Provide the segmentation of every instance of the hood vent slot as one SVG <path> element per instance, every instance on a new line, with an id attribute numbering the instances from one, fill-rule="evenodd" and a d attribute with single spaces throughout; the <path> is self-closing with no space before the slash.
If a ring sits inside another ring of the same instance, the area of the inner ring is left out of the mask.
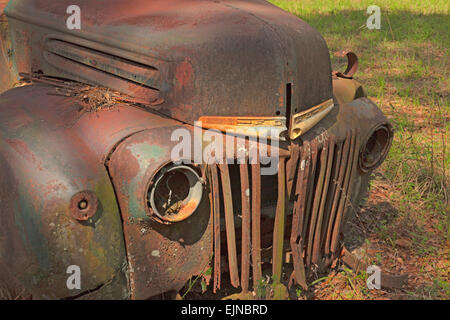
<path id="1" fill-rule="evenodd" d="M 96 50 L 61 40 L 51 39 L 46 44 L 46 49 L 44 55 L 48 63 L 55 67 L 75 80 L 103 86 L 142 99 L 146 102 L 153 102 L 159 100 L 159 91 L 160 75 L 159 70 L 154 67 L 112 55 Z"/>

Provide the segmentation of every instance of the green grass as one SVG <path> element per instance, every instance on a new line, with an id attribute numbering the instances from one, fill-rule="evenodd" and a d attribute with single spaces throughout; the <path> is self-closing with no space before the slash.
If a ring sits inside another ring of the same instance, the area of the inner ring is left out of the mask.
<path id="1" fill-rule="evenodd" d="M 272 3 L 300 17 L 320 32 L 327 42 L 334 70 L 344 71 L 347 62 L 332 53 L 348 48 L 358 54 L 360 65 L 355 78 L 363 84 L 369 95 L 387 115 L 395 129 L 395 136 L 389 156 L 377 172 L 373 185 L 385 188 L 386 199 L 392 208 L 392 212 L 375 221 L 375 234 L 382 243 L 395 252 L 402 250 L 394 244 L 399 237 L 405 237 L 411 240 L 414 248 L 411 253 L 411 261 L 428 261 L 440 259 L 448 263 L 448 256 L 442 256 L 442 249 L 449 245 L 449 189 L 448 180 L 450 169 L 450 162 L 448 138 L 449 122 L 449 76 L 450 20 L 448 14 L 450 2 L 445 0 L 433 0 L 429 1 L 415 0 L 410 1 L 390 0 L 377 1 L 373 0 L 300 0 L 271 0 Z M 410 293 L 416 298 L 449 298 L 448 272 L 444 274 L 438 269 L 432 273 L 432 281 Z M 369 5 L 378 5 L 381 9 L 381 30 L 369 30 L 366 26 L 368 15 L 366 11 Z M 378 253 L 374 261 L 384 260 Z M 417 262 L 417 270 L 424 266 Z M 372 212 L 377 212 L 378 208 L 374 207 Z"/>

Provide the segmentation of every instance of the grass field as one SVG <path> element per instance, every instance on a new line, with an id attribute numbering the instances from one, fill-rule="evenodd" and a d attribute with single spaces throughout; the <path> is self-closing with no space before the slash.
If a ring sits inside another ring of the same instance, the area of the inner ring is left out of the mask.
<path id="1" fill-rule="evenodd" d="M 368 290 L 366 286 L 367 275 L 343 268 L 337 270 L 328 276 L 319 278 L 308 292 L 297 292 L 300 299 L 450 299 L 449 264 L 450 246 L 449 231 L 449 187 L 448 183 L 450 158 L 448 154 L 449 104 L 449 73 L 450 21 L 448 14 L 449 2 L 444 0 L 415 1 L 397 0 L 386 1 L 345 0 L 341 1 L 329 0 L 271 0 L 272 3 L 300 17 L 318 30 L 328 43 L 334 70 L 345 70 L 346 61 L 334 57 L 332 53 L 344 49 L 350 49 L 359 55 L 360 66 L 355 78 L 362 82 L 369 94 L 388 116 L 395 128 L 395 136 L 392 148 L 386 161 L 375 174 L 370 195 L 365 206 L 361 208 L 354 227 L 365 240 L 363 251 L 368 259 L 390 273 L 409 273 L 408 285 L 402 290 Z M 371 5 L 378 5 L 381 9 L 381 30 L 370 30 L 366 27 L 367 9 Z"/>

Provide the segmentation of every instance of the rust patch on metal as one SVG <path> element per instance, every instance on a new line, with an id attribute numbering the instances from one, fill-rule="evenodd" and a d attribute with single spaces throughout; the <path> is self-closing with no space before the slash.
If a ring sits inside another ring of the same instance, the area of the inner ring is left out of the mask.
<path id="1" fill-rule="evenodd" d="M 193 70 L 192 65 L 189 61 L 189 60 L 185 59 L 182 63 L 177 66 L 176 71 L 176 78 L 181 87 L 185 87 L 189 85 L 192 80 L 193 74 Z"/>
<path id="2" fill-rule="evenodd" d="M 72 217 L 80 221 L 84 221 L 88 220 L 94 216 L 97 211 L 98 207 L 98 199 L 94 192 L 90 191 L 83 191 L 78 193 L 73 196 L 70 202 L 70 212 Z"/>

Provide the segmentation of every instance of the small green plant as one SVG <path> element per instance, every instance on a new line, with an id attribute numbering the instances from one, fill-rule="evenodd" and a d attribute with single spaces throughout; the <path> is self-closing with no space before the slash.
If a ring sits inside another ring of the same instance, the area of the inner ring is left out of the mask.
<path id="1" fill-rule="evenodd" d="M 206 292 L 207 288 L 207 285 L 205 279 L 206 276 L 210 276 L 212 272 L 212 268 L 210 267 L 205 271 L 198 275 L 192 280 L 191 278 L 188 283 L 188 287 L 186 291 L 181 298 L 184 299 L 187 294 L 191 291 L 197 281 L 201 278 L 201 283 L 202 293 Z"/>
<path id="2" fill-rule="evenodd" d="M 260 279 L 257 283 L 257 285 L 255 289 L 256 297 L 259 299 L 266 299 L 267 289 L 269 286 L 270 278 L 265 278 L 267 279 Z"/>
<path id="3" fill-rule="evenodd" d="M 297 298 L 301 298 L 299 297 L 301 296 L 303 291 L 302 288 L 303 287 L 297 286 L 296 289 L 296 294 Z"/>

